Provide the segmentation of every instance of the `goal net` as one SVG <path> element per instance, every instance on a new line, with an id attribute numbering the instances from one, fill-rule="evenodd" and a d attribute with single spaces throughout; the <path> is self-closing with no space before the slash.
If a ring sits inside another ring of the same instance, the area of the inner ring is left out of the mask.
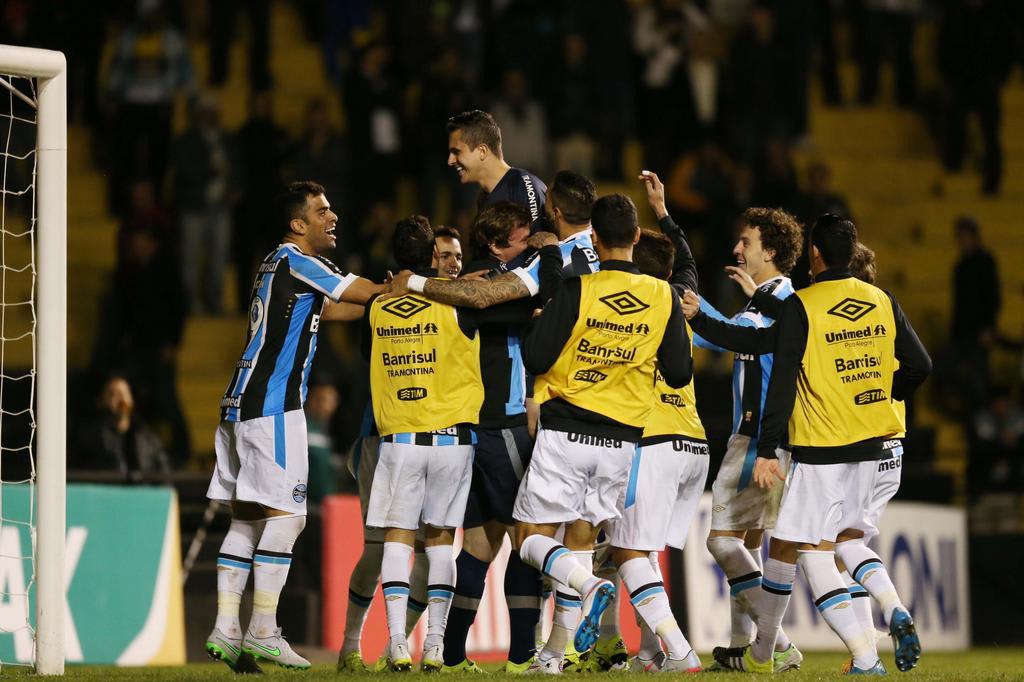
<path id="1" fill-rule="evenodd" d="M 62 53 L 0 45 L 0 350 L 0 666 L 33 666 L 41 674 L 63 674 L 64 661 L 63 628 L 65 619 L 63 557 L 65 525 L 66 245 L 66 143 L 65 62 Z"/>

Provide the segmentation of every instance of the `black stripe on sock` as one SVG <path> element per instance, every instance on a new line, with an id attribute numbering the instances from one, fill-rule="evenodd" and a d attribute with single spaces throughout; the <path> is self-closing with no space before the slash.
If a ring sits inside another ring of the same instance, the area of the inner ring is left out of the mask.
<path id="1" fill-rule="evenodd" d="M 866 560 L 862 562 L 852 571 L 850 573 L 851 576 L 855 576 L 861 569 L 863 567 L 867 564 L 873 563 L 877 563 L 884 566 L 882 563 L 880 558 L 875 557 Z"/>
<path id="2" fill-rule="evenodd" d="M 730 586 L 758 578 L 762 578 L 762 574 L 760 571 L 756 571 L 731 579 L 726 580 Z"/>
<path id="3" fill-rule="evenodd" d="M 251 564 L 253 561 L 252 557 L 245 557 L 224 553 L 219 553 L 217 558 L 222 558 L 245 563 Z"/>
<path id="4" fill-rule="evenodd" d="M 443 584 L 428 584 L 427 589 L 428 591 L 436 589 L 445 590 L 454 593 L 455 591 L 455 587 L 451 585 Z"/>
<path id="5" fill-rule="evenodd" d="M 774 588 L 763 582 L 761 586 L 764 591 L 778 595 L 783 596 L 787 596 L 791 595 L 792 591 L 791 589 L 787 590 L 782 590 Z"/>
<path id="6" fill-rule="evenodd" d="M 577 595 L 572 595 L 559 591 L 555 591 L 556 598 L 560 598 L 566 600 L 571 601 L 582 602 L 581 597 Z"/>
<path id="7" fill-rule="evenodd" d="M 552 554 L 559 550 L 565 547 L 562 545 L 556 545 L 549 550 L 545 555 L 540 567 L 542 574 L 544 568 L 547 564 L 548 560 Z"/>
<path id="8" fill-rule="evenodd" d="M 382 589 L 393 587 L 400 587 L 409 588 L 410 586 L 409 582 L 397 581 L 382 582 Z"/>
<path id="9" fill-rule="evenodd" d="M 857 592 L 851 592 L 850 594 L 851 598 L 865 598 L 870 597 L 870 594 L 865 591 L 861 592 L 859 591 Z"/>
<path id="10" fill-rule="evenodd" d="M 816 599 L 814 603 L 816 607 L 820 605 L 829 599 L 836 596 L 845 594 L 849 594 L 848 590 L 844 586 L 844 588 L 833 590 L 827 593 Z"/>
<path id="11" fill-rule="evenodd" d="M 270 550 L 262 549 L 257 549 L 255 552 L 256 555 L 261 555 L 271 557 L 292 558 L 292 553 L 284 552 L 279 552 Z"/>
<path id="12" fill-rule="evenodd" d="M 656 587 L 663 587 L 663 582 L 653 582 L 644 585 L 634 590 L 630 594 L 630 598 L 633 598 L 637 595 L 648 589 Z"/>

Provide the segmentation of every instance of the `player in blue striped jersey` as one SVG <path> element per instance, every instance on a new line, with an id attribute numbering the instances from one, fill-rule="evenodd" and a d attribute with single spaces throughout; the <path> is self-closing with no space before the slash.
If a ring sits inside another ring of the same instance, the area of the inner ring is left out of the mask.
<path id="1" fill-rule="evenodd" d="M 277 603 L 289 570 L 293 545 L 305 524 L 308 464 L 306 424 L 302 410 L 321 320 L 358 320 L 365 302 L 384 287 L 343 271 L 321 255 L 337 245 L 334 234 L 338 221 L 319 183 L 298 182 L 289 184 L 279 200 L 287 228 L 281 244 L 263 260 L 254 283 L 245 346 L 221 403 L 221 420 L 215 439 L 217 462 L 207 494 L 209 498 L 231 504 L 232 522 L 218 556 L 218 613 L 215 627 L 205 643 L 209 654 L 239 672 L 257 672 L 256 658 L 293 668 L 309 668 L 309 663 L 291 649 L 276 622 Z M 240 600 L 251 570 L 254 576 L 253 616 L 244 634 L 238 616 Z"/>
<path id="2" fill-rule="evenodd" d="M 733 426 L 726 453 L 713 485 L 712 522 L 707 547 L 726 576 L 730 586 L 731 646 L 745 646 L 754 634 L 756 605 L 762 586 L 761 547 L 764 528 L 773 529 L 782 491 L 772 492 L 753 485 L 752 475 L 756 456 L 761 414 L 772 369 L 772 355 L 747 355 L 736 353 L 733 376 Z M 726 267 L 731 279 L 740 283 L 751 300 L 744 309 L 728 320 L 734 325 L 764 327 L 772 325 L 780 303 L 795 291 L 787 275 L 802 250 L 802 231 L 796 220 L 780 209 L 750 208 L 739 218 L 742 229 L 733 251 L 737 266 Z M 801 656 L 781 631 L 776 646 L 777 670 L 798 667 Z M 702 298 L 701 309 L 708 316 L 724 321 L 728 319 Z M 720 351 L 726 351 L 695 334 L 695 345 Z M 765 568 L 765 580 L 769 580 L 770 566 Z"/>

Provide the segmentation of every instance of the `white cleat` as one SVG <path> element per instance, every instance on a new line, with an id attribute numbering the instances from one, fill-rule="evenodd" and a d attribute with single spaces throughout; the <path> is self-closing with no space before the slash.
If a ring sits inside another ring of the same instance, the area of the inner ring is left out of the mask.
<path id="1" fill-rule="evenodd" d="M 429 645 L 425 644 L 420 664 L 422 673 L 434 673 L 441 672 L 444 665 L 443 660 L 443 644 L 435 644 Z"/>
<path id="2" fill-rule="evenodd" d="M 702 668 L 701 663 L 695 652 L 692 649 L 684 659 L 678 659 L 666 658 L 664 663 L 660 670 L 663 673 L 698 673 L 702 672 Z"/>
<path id="3" fill-rule="evenodd" d="M 310 665 L 309 661 L 298 655 L 291 647 L 282 635 L 282 630 L 279 626 L 270 637 L 262 638 L 257 638 L 247 631 L 242 646 L 243 651 L 251 655 L 256 659 L 270 662 L 286 668 L 297 669 L 308 669 Z"/>
<path id="4" fill-rule="evenodd" d="M 773 653 L 773 673 L 779 673 L 799 669 L 803 660 L 803 655 L 794 644 L 790 643 L 789 647 L 782 651 L 777 651 Z"/>
<path id="5" fill-rule="evenodd" d="M 562 674 L 562 659 L 558 658 L 551 658 L 544 660 L 538 660 L 534 661 L 524 674 L 529 675 L 543 674 L 556 675 Z"/>
<path id="6" fill-rule="evenodd" d="M 630 661 L 629 668 L 629 672 L 636 673 L 656 673 L 660 671 L 667 658 L 665 652 L 658 652 L 653 659 L 644 659 L 639 656 L 633 657 Z"/>
<path id="7" fill-rule="evenodd" d="M 396 635 L 392 640 L 387 647 L 388 651 L 386 659 L 386 670 L 393 672 L 409 672 L 412 668 L 412 661 L 407 642 L 404 637 Z"/>

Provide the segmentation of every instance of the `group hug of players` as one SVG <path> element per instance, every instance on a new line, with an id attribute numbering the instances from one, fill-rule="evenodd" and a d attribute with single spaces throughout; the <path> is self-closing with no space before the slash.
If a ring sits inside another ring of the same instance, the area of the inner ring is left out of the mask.
<path id="1" fill-rule="evenodd" d="M 668 545 L 682 549 L 707 478 L 710 452 L 694 401 L 692 345 L 735 351 L 733 432 L 713 489 L 712 531 L 706 543 L 731 586 L 732 642 L 714 650 L 714 668 L 769 673 L 799 668 L 803 656 L 780 628 L 799 563 L 823 618 L 851 652 L 848 674 L 882 674 L 869 598 L 877 599 L 893 640 L 899 670 L 914 668 L 922 650 L 912 622 L 878 556 L 868 546 L 886 504 L 898 488 L 905 420 L 903 402 L 931 371 L 929 357 L 892 295 L 872 285 L 875 267 L 850 220 L 825 214 L 809 229 L 806 249 L 814 284 L 795 292 L 787 276 L 805 246 L 801 225 L 780 209 L 752 208 L 744 212 L 730 275 L 751 299 L 739 314 L 728 319 L 699 297 L 696 267 L 683 232 L 665 210 L 663 186 L 655 173 L 640 174 L 660 230 L 641 229 L 634 203 L 622 193 L 598 197 L 593 183 L 575 172 L 559 171 L 549 188 L 535 176 L 504 163 L 499 129 L 490 116 L 477 110 L 449 120 L 449 167 L 484 191 L 471 233 L 477 260 L 462 269 L 450 266 L 452 234 L 438 240 L 425 217 L 400 220 L 393 237 L 393 256 L 402 270 L 382 287 L 336 271 L 337 287 L 296 276 L 327 298 L 325 319 L 352 319 L 339 303 L 364 304 L 362 350 L 370 366 L 371 409 L 348 462 L 359 483 L 366 528 L 363 554 L 353 571 L 339 670 L 364 671 L 360 633 L 379 579 L 391 638 L 375 669 L 407 672 L 413 665 L 407 637 L 425 610 L 428 624 L 419 664 L 423 671 L 482 672 L 466 655 L 466 638 L 484 591 L 485 575 L 507 534 L 512 546 L 503 582 L 511 635 L 506 673 L 540 674 L 628 668 L 640 672 L 699 672 L 703 667 L 673 615 L 659 570 L 658 553 Z M 276 658 L 256 635 L 241 637 L 241 650 L 257 659 L 308 668 L 276 630 Z M 618 630 L 618 601 L 623 592 L 634 608 L 642 633 L 640 649 L 631 661 Z M 206 649 L 238 670 L 240 659 L 232 660 L 220 618 Z M 545 642 L 538 642 L 540 616 L 549 589 L 554 595 L 554 622 Z M 238 490 L 215 490 L 216 471 L 210 497 L 238 501 Z M 454 529 L 464 528 L 462 551 L 453 557 Z M 771 530 L 768 559 L 761 561 L 764 530 Z"/>

